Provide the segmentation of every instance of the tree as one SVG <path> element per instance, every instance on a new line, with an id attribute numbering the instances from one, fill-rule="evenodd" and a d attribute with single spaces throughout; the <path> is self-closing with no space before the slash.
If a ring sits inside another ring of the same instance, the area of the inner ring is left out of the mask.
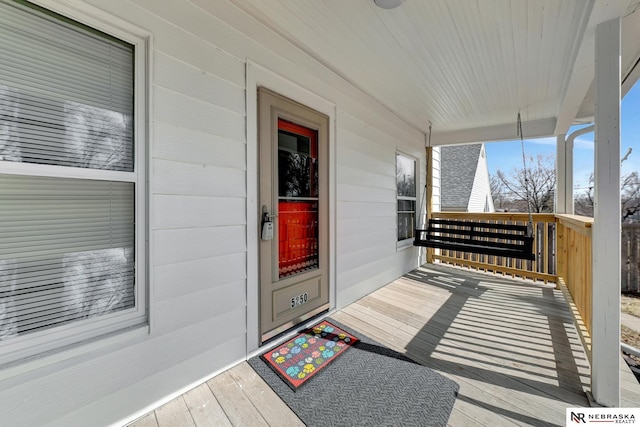
<path id="1" fill-rule="evenodd" d="M 492 197 L 494 204 L 494 208 L 498 211 L 508 211 L 513 209 L 513 203 L 512 199 L 508 197 L 507 193 L 505 186 L 501 180 L 497 175 L 490 175 L 490 189 Z"/>
<path id="2" fill-rule="evenodd" d="M 549 156 L 537 155 L 535 159 L 530 155 L 527 159 L 527 167 L 515 168 L 507 175 L 499 169 L 491 181 L 498 181 L 494 187 L 504 190 L 502 194 L 506 193 L 505 197 L 510 204 L 509 210 L 529 211 L 537 213 L 554 211 L 554 201 L 556 182 L 556 173 L 553 156 Z"/>
<path id="3" fill-rule="evenodd" d="M 621 219 L 622 223 L 628 223 L 640 220 L 640 174 L 636 171 L 626 174 L 621 177 Z M 589 186 L 586 192 L 577 195 L 575 199 L 575 214 L 592 217 L 594 213 L 594 174 L 591 173 L 589 179 Z"/>
<path id="4" fill-rule="evenodd" d="M 640 220 L 640 174 L 635 171 L 621 176 L 621 223 L 628 223 Z M 589 177 L 589 185 L 586 192 L 576 195 L 574 203 L 575 214 L 592 217 L 594 213 L 594 175 L 592 172 Z M 621 165 L 628 159 L 633 149 L 630 148 L 620 161 Z"/>

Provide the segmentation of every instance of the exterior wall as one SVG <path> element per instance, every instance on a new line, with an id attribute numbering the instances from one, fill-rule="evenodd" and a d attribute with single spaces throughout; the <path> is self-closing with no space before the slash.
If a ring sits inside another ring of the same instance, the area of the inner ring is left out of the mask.
<path id="1" fill-rule="evenodd" d="M 247 142 L 247 111 L 245 73 L 248 58 L 312 94 L 320 94 L 336 107 L 334 160 L 335 234 L 331 237 L 336 253 L 334 279 L 335 305 L 340 308 L 418 266 L 418 252 L 414 247 L 396 248 L 395 156 L 397 148 L 419 159 L 420 189 L 424 188 L 424 136 L 390 113 L 385 108 L 225 0 L 95 0 L 70 2 L 80 15 L 146 30 L 151 36 L 150 82 L 149 199 L 149 326 L 0 369 L 0 425 L 101 425 L 126 422 L 247 357 L 247 335 L 258 326 L 247 322 L 247 296 L 258 288 L 248 268 L 256 246 L 250 231 L 257 230 L 257 219 L 247 215 L 256 180 L 246 171 L 256 171 L 255 153 L 249 152 Z M 67 14 L 72 12 L 53 0 L 38 0 L 39 4 Z M 434 184 L 434 207 L 439 208 L 439 183 Z M 434 156 L 434 169 L 438 169 L 439 156 Z"/>
<path id="2" fill-rule="evenodd" d="M 338 206 L 337 229 L 337 298 L 338 308 L 346 305 L 399 276 L 417 265 L 417 253 L 413 246 L 398 249 L 396 243 L 396 208 L 396 147 L 404 152 L 413 156 L 419 161 L 419 171 L 424 171 L 425 157 L 422 140 L 417 146 L 410 139 L 394 136 L 393 129 L 383 127 L 364 116 L 357 117 L 351 113 L 338 111 L 337 148 L 337 202 Z M 420 183 L 415 190 L 420 191 L 425 186 Z"/>
<path id="3" fill-rule="evenodd" d="M 490 183 L 485 148 L 483 144 L 481 151 L 481 155 L 479 157 L 472 189 L 469 200 L 467 212 L 485 212 L 485 208 L 488 200 L 488 204 L 489 212 L 494 212 L 493 200 L 491 194 Z"/>
<path id="4" fill-rule="evenodd" d="M 434 147 L 433 152 L 433 189 L 432 204 L 434 212 L 437 212 L 441 210 L 441 181 L 440 183 L 441 175 L 441 152 L 440 147 Z"/>

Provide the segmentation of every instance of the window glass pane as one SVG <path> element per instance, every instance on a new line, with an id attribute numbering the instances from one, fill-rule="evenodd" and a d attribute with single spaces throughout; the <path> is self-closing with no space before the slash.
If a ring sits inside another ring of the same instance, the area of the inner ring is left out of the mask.
<path id="1" fill-rule="evenodd" d="M 318 134 L 316 130 L 287 121 L 283 119 L 278 119 L 278 175 L 279 201 L 278 205 L 279 273 L 280 278 L 298 274 L 319 268 L 319 233 L 318 192 Z"/>
<path id="2" fill-rule="evenodd" d="M 133 171 L 133 63 L 134 47 L 66 19 L 62 20 L 37 8 L 0 0 L 0 65 L 0 160 L 106 170 Z"/>
<path id="3" fill-rule="evenodd" d="M 0 340 L 14 336 L 48 328 L 75 320 L 94 317 L 134 307 L 134 265 L 134 208 L 134 183 L 20 176 L 0 175 L 0 282 Z"/>
<path id="4" fill-rule="evenodd" d="M 318 202 L 302 201 L 286 201 L 280 200 L 279 205 L 278 221 L 279 243 L 279 278 L 285 277 L 320 268 L 319 267 Z"/>
<path id="5" fill-rule="evenodd" d="M 415 208 L 416 202 L 413 200 L 398 200 L 398 241 L 413 238 L 415 233 Z"/>
<path id="6" fill-rule="evenodd" d="M 318 179 L 317 138 L 313 140 L 307 136 L 299 135 L 283 130 L 278 130 L 278 153 L 279 197 L 318 197 Z"/>
<path id="7" fill-rule="evenodd" d="M 401 154 L 397 154 L 397 192 L 398 196 L 412 197 L 416 197 L 416 183 L 415 176 L 416 164 L 415 160 Z"/>

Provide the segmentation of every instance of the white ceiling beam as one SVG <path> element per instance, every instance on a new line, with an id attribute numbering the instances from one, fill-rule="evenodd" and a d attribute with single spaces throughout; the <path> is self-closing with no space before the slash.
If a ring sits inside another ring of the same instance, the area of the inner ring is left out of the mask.
<path id="1" fill-rule="evenodd" d="M 558 113 L 556 127 L 554 131 L 555 135 L 567 133 L 568 129 L 572 125 L 582 103 L 594 77 L 595 31 L 597 24 L 624 16 L 630 0 L 595 0 L 591 12 L 574 64 L 573 70 L 567 85 L 562 105 Z"/>
<path id="2" fill-rule="evenodd" d="M 433 146 L 483 142 L 507 140 L 514 140 L 519 138 L 516 131 L 516 119 L 514 115 L 513 123 L 487 127 L 476 128 L 445 132 L 433 133 L 431 142 Z M 523 128 L 524 138 L 527 139 L 552 136 L 556 127 L 556 118 L 549 118 L 532 121 L 523 122 Z"/>

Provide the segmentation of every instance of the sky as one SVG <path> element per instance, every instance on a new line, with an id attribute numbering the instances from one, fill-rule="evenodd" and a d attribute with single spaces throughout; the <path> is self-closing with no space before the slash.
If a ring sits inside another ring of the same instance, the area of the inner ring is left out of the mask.
<path id="1" fill-rule="evenodd" d="M 621 159 L 631 147 L 632 152 L 622 165 L 622 174 L 640 170 L 640 80 L 634 86 L 622 100 L 621 111 Z M 508 174 L 515 168 L 522 169 L 522 153 L 520 139 L 511 141 L 485 143 L 489 172 L 492 176 L 498 169 Z M 574 146 L 574 192 L 579 192 L 588 186 L 588 178 L 594 167 L 594 160 L 593 133 L 589 133 L 576 138 Z M 525 139 L 525 155 L 535 157 L 539 154 L 556 156 L 556 137 L 529 140 Z M 583 126 L 575 126 L 570 128 L 568 135 Z M 526 122 L 523 122 L 523 131 L 526 138 Z"/>

